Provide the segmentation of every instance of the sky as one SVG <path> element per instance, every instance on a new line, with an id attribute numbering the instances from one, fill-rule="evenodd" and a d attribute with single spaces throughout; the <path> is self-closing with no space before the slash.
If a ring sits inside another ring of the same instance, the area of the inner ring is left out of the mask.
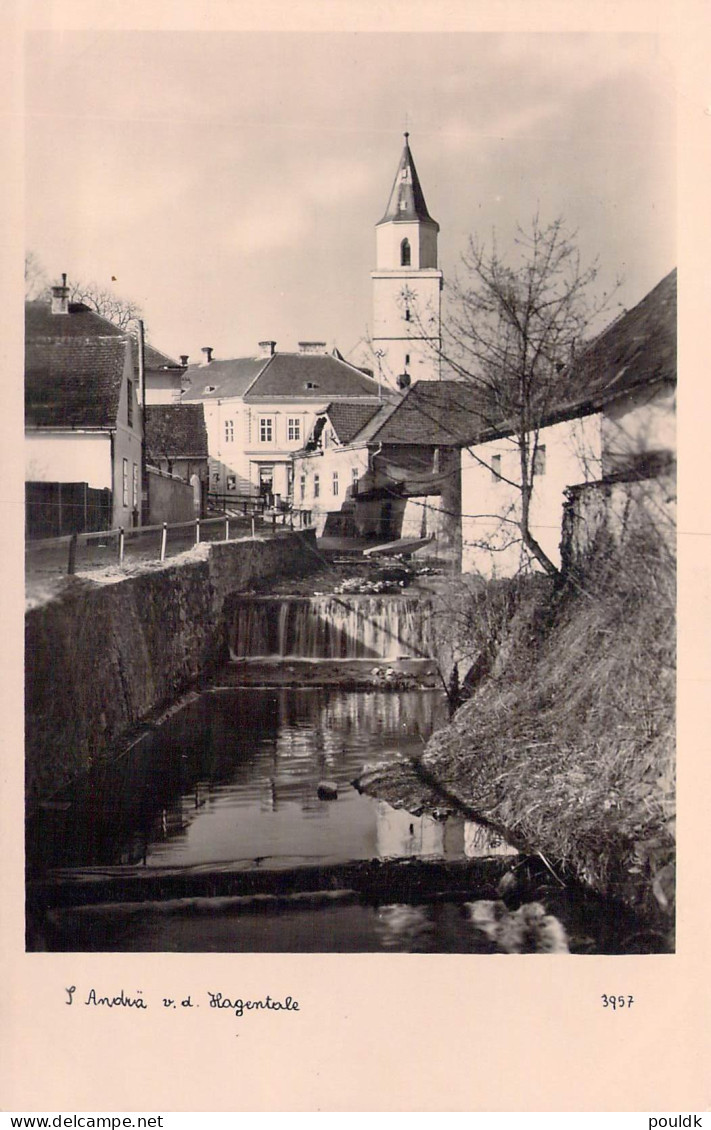
<path id="1" fill-rule="evenodd" d="M 653 35 L 350 32 L 66 31 L 31 32 L 26 39 L 26 243 L 52 277 L 92 279 L 141 304 L 152 344 L 172 355 L 202 360 L 201 347 L 212 346 L 216 357 L 252 355 L 259 340 L 276 340 L 278 349 L 295 349 L 299 340 L 322 340 L 348 354 L 366 334 L 371 317 L 371 271 L 375 266 L 375 225 L 384 212 L 407 130 L 430 214 L 440 223 L 439 256 L 446 282 L 457 273 L 470 236 L 509 248 L 517 226 L 562 216 L 576 238 L 584 264 L 599 259 L 601 290 L 623 279 L 614 301 L 630 308 L 676 264 L 675 79 L 671 60 Z"/>

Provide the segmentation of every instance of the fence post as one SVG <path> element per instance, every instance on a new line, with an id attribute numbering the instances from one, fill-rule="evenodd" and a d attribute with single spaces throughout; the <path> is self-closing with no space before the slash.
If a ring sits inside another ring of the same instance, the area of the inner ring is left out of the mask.
<path id="1" fill-rule="evenodd" d="M 225 540 L 228 541 L 229 539 L 229 517 L 225 517 Z"/>
<path id="2" fill-rule="evenodd" d="M 67 571 L 69 575 L 74 575 L 76 568 L 77 540 L 77 534 L 76 532 L 71 535 L 71 538 L 69 544 L 68 567 Z"/>
<path id="3" fill-rule="evenodd" d="M 255 537 L 255 520 L 254 516 L 252 516 L 251 521 L 251 536 L 253 540 Z"/>
<path id="4" fill-rule="evenodd" d="M 196 545 L 200 543 L 200 519 L 196 519 L 196 538 L 195 543 Z"/>
<path id="5" fill-rule="evenodd" d="M 272 515 L 272 532 L 275 533 L 276 531 L 276 522 L 277 516 L 275 511 Z"/>
<path id="6" fill-rule="evenodd" d="M 119 563 L 122 563 L 124 559 L 125 547 L 125 539 L 124 528 L 120 526 L 119 530 L 118 549 L 118 555 Z"/>
<path id="7" fill-rule="evenodd" d="M 167 535 L 167 523 L 163 522 L 162 530 L 161 535 L 161 543 L 160 558 L 161 562 L 165 560 L 166 551 Z"/>

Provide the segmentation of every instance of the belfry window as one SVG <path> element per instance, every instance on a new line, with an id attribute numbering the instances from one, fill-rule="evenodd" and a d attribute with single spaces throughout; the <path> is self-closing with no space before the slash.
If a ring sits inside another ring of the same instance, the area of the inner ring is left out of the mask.
<path id="1" fill-rule="evenodd" d="M 408 267 L 411 265 L 411 249 L 409 241 L 406 237 L 402 241 L 400 246 L 401 266 Z"/>

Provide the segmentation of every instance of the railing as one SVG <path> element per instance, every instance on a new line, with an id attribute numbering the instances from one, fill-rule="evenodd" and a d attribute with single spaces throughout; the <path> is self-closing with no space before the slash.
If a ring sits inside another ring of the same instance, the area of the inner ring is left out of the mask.
<path id="1" fill-rule="evenodd" d="M 257 536 L 257 526 L 260 536 L 277 533 L 277 527 L 294 529 L 294 511 L 265 511 L 250 517 L 229 515 L 127 529 L 121 528 L 98 532 L 76 533 L 55 538 L 27 541 L 25 549 L 26 571 L 34 573 L 61 573 L 74 574 L 78 568 L 87 569 L 121 565 L 128 559 L 132 561 L 163 561 L 168 557 L 185 551 L 202 542 L 234 540 Z M 308 512 L 298 511 L 297 524 L 303 529 L 308 523 L 303 519 Z"/>

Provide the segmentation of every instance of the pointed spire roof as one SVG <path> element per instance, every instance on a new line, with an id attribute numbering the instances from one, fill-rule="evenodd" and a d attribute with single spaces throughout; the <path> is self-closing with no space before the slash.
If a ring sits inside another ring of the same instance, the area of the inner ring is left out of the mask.
<path id="1" fill-rule="evenodd" d="M 435 226 L 439 231 L 439 226 L 429 214 L 409 145 L 409 132 L 404 132 L 405 143 L 385 213 L 379 224 L 396 221 L 419 221 Z"/>

